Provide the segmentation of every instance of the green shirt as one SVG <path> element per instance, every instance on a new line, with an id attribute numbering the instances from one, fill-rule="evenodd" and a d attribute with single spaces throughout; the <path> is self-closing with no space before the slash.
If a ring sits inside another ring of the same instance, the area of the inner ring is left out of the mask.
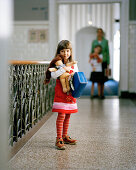
<path id="1" fill-rule="evenodd" d="M 95 52 L 94 51 L 94 49 L 96 45 L 101 45 L 102 47 L 102 48 L 103 62 L 107 62 L 108 65 L 110 63 L 110 59 L 109 52 L 108 39 L 107 41 L 104 37 L 100 43 L 98 40 L 95 40 L 92 42 L 92 46 L 91 53 Z"/>

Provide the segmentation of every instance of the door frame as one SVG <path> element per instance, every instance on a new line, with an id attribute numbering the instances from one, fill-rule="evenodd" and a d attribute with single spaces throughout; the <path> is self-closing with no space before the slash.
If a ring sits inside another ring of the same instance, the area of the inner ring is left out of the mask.
<path id="1" fill-rule="evenodd" d="M 129 0 L 50 0 L 49 3 L 49 52 L 50 56 L 54 56 L 58 42 L 58 9 L 59 5 L 64 4 L 89 4 L 108 3 L 120 3 L 120 73 L 119 92 L 119 97 L 122 91 L 128 91 L 128 43 L 129 25 Z"/>

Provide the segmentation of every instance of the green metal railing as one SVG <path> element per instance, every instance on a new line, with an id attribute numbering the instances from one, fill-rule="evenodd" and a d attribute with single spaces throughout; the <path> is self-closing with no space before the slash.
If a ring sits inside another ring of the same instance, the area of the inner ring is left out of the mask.
<path id="1" fill-rule="evenodd" d="M 10 92 L 9 90 L 10 96 L 9 107 L 10 109 L 9 114 L 10 112 L 9 119 L 9 144 L 13 147 L 13 143 L 18 141 L 18 138 L 20 138 L 35 124 L 50 110 L 51 110 L 54 96 L 54 92 L 55 80 L 51 80 L 49 84 L 48 85 L 44 85 L 45 73 L 49 63 L 48 62 L 28 61 L 11 61 L 9 67 L 9 80 Z"/>

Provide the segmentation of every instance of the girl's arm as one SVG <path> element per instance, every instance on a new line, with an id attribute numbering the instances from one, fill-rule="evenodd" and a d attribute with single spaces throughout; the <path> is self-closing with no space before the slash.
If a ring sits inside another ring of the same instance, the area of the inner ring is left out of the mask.
<path id="1" fill-rule="evenodd" d="M 99 54 L 97 57 L 97 61 L 98 63 L 102 63 L 102 58 L 103 58 L 102 54 Z"/>
<path id="2" fill-rule="evenodd" d="M 64 73 L 66 72 L 70 72 L 70 67 L 65 67 L 67 66 L 63 67 L 62 67 L 57 70 L 58 71 L 52 72 L 51 73 L 51 77 L 54 79 L 56 79 Z"/>
<path id="3" fill-rule="evenodd" d="M 62 67 L 61 68 L 54 72 L 51 72 L 51 77 L 54 79 L 56 79 L 64 73 L 67 71 Z"/>
<path id="4" fill-rule="evenodd" d="M 93 69 L 94 64 L 93 59 L 90 59 L 90 63 Z"/>
<path id="5" fill-rule="evenodd" d="M 60 76 L 67 71 L 68 72 L 70 72 L 70 67 L 63 67 L 54 72 L 51 72 L 51 77 L 54 79 L 56 79 Z M 74 72 L 78 72 L 78 68 L 77 64 L 74 64 Z"/>
<path id="6" fill-rule="evenodd" d="M 99 56 L 102 61 L 103 59 L 103 55 L 101 53 Z"/>

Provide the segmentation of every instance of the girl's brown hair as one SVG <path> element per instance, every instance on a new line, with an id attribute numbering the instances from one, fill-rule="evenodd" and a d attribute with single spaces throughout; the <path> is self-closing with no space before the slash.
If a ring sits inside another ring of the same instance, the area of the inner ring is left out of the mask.
<path id="1" fill-rule="evenodd" d="M 63 60 L 61 61 L 65 64 L 68 62 L 74 61 L 73 60 L 72 46 L 70 42 L 71 41 L 66 40 L 62 40 L 58 45 L 57 48 L 56 53 L 54 58 L 49 65 L 49 67 L 47 69 L 46 73 L 46 77 L 44 83 L 47 84 L 50 82 L 51 75 L 51 71 L 50 73 L 49 68 L 57 66 L 54 64 L 59 60 Z M 71 53 L 71 54 L 67 61 L 65 60 L 63 56 L 60 55 L 60 51 L 64 49 L 70 49 Z"/>
<path id="2" fill-rule="evenodd" d="M 60 51 L 64 49 L 70 49 L 71 53 L 71 55 L 68 60 L 67 62 L 69 62 L 73 61 L 73 57 L 72 46 L 70 42 L 71 41 L 65 40 L 61 40 L 63 41 L 60 41 L 57 47 L 56 53 L 55 56 L 56 57 L 59 53 L 60 55 Z"/>
<path id="3" fill-rule="evenodd" d="M 98 44 L 99 45 L 95 45 L 95 47 L 93 48 L 95 48 L 99 47 L 100 49 L 99 55 L 100 54 L 102 53 L 102 46 Z"/>

